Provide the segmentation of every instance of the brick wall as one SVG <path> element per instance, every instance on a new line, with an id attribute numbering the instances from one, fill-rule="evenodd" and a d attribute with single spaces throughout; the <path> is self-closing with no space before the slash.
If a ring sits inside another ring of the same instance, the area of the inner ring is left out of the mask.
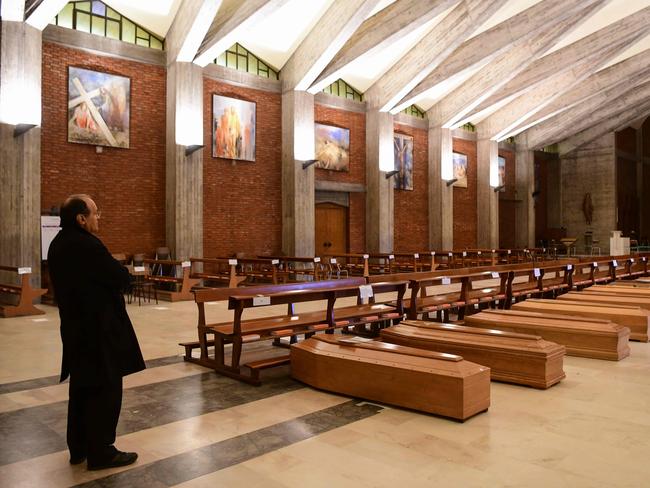
<path id="1" fill-rule="evenodd" d="M 421 252 L 429 249 L 428 234 L 428 139 L 427 130 L 419 129 L 405 125 L 395 124 L 394 130 L 413 137 L 414 141 L 413 148 L 413 191 L 395 190 L 394 195 L 394 248 L 396 252 Z"/>
<path id="2" fill-rule="evenodd" d="M 318 123 L 350 129 L 350 164 L 348 172 L 334 171 L 315 168 L 315 180 L 332 181 L 360 184 L 365 185 L 365 114 L 315 104 L 314 121 Z M 350 193 L 349 208 L 349 227 L 348 243 L 349 251 L 353 253 L 360 253 L 365 251 L 365 193 Z"/>
<path id="3" fill-rule="evenodd" d="M 516 201 L 515 203 L 516 174 L 515 153 L 511 151 L 500 150 L 498 155 L 506 159 L 505 191 L 499 193 L 499 248 L 515 248 L 515 234 L 514 230 L 517 224 L 516 219 Z"/>
<path id="4" fill-rule="evenodd" d="M 93 196 L 102 214 L 100 225 L 100 237 L 111 251 L 129 253 L 141 252 L 152 253 L 156 247 L 165 245 L 165 105 L 166 73 L 163 67 L 91 54 L 44 41 L 42 69 L 42 122 L 41 177 L 42 183 L 41 204 L 43 209 L 59 206 L 68 195 L 74 193 L 87 193 Z M 68 69 L 69 65 L 129 77 L 131 81 L 130 106 L 130 149 L 104 148 L 101 154 L 96 153 L 96 146 L 67 142 L 67 95 Z"/>
<path id="5" fill-rule="evenodd" d="M 282 232 L 281 165 L 281 94 L 230 85 L 204 77 L 204 255 L 210 257 L 231 255 L 235 253 L 243 253 L 251 255 L 278 254 L 281 249 Z M 234 161 L 212 157 L 212 93 L 256 102 L 256 162 Z"/>
<path id="6" fill-rule="evenodd" d="M 471 248 L 475 248 L 477 239 L 477 210 L 476 206 L 477 192 L 477 149 L 476 142 L 462 139 L 453 139 L 453 150 L 467 155 L 468 162 L 467 173 L 467 188 L 454 187 L 453 192 L 453 214 L 454 224 L 453 233 L 454 249 Z"/>

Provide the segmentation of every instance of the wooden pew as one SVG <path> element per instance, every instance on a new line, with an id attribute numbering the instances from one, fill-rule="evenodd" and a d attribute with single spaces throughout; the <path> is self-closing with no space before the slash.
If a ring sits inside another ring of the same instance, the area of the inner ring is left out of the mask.
<path id="1" fill-rule="evenodd" d="M 204 286 L 212 287 L 217 286 L 237 287 L 243 284 L 251 284 L 258 281 L 278 284 L 278 270 L 279 260 L 251 258 L 190 258 L 191 266 L 190 278 L 202 280 Z"/>
<path id="2" fill-rule="evenodd" d="M 243 344 L 286 337 L 294 337 L 300 334 L 311 335 L 315 332 L 375 323 L 400 321 L 403 316 L 402 302 L 407 282 L 378 283 L 370 286 L 373 293 L 397 293 L 397 303 L 393 305 L 378 303 L 362 303 L 358 300 L 358 305 L 335 308 L 336 299 L 359 296 L 369 288 L 362 277 L 350 279 L 231 289 L 204 289 L 195 291 L 195 300 L 199 311 L 198 332 L 198 342 L 180 344 L 185 347 L 185 359 L 214 369 L 221 374 L 254 384 L 259 384 L 259 370 L 287 362 L 287 357 L 242 365 L 240 361 Z M 205 303 L 224 299 L 228 293 L 229 309 L 233 311 L 233 319 L 223 323 L 210 323 L 206 322 Z M 244 310 L 272 305 L 287 305 L 287 314 L 243 320 Z M 295 313 L 295 303 L 326 301 L 326 307 L 312 312 Z M 232 344 L 231 364 L 225 364 L 225 348 L 226 344 Z M 201 352 L 200 358 L 192 358 L 191 350 L 198 347 Z M 214 357 L 210 357 L 208 353 L 208 345 L 215 345 Z M 250 373 L 242 372 L 242 366 L 246 366 Z M 213 335 L 215 340 L 209 341 L 207 335 Z"/>
<path id="3" fill-rule="evenodd" d="M 522 310 L 489 310 L 467 317 L 465 321 L 466 326 L 520 333 L 538 335 L 545 339 L 565 346 L 567 355 L 610 360 L 620 360 L 628 356 L 630 352 L 628 341 L 630 336 L 630 329 L 608 320 L 596 320 L 577 317 L 569 317 L 548 312 L 530 312 Z M 532 301 L 526 301 L 514 306 L 528 304 Z"/>
<path id="4" fill-rule="evenodd" d="M 259 259 L 265 259 L 278 262 L 278 275 L 282 277 L 282 282 L 292 282 L 317 281 L 326 279 L 326 270 L 323 264 L 321 256 L 311 257 L 283 256 L 258 256 Z"/>
<path id="5" fill-rule="evenodd" d="M 630 339 L 644 342 L 648 342 L 648 338 L 650 319 L 650 312 L 637 306 L 617 306 L 605 304 L 578 302 L 564 300 L 532 299 L 512 305 L 513 310 L 558 314 L 575 317 L 583 317 L 604 320 L 609 320 L 630 329 Z"/>
<path id="6" fill-rule="evenodd" d="M 353 339 L 320 335 L 291 347 L 291 372 L 293 377 L 313 387 L 345 395 L 394 405 L 460 420 L 464 420 L 488 409 L 490 402 L 490 375 L 489 368 L 469 362 L 458 356 L 380 342 L 358 342 Z"/>
<path id="7" fill-rule="evenodd" d="M 331 265 L 336 264 L 339 269 L 347 271 L 348 276 L 361 276 L 365 277 L 369 276 L 369 268 L 368 264 L 369 256 L 368 254 L 337 254 L 335 255 L 331 255 L 323 256 L 323 261 L 327 262 Z"/>
<path id="8" fill-rule="evenodd" d="M 629 279 L 634 279 L 645 276 L 648 276 L 648 259 L 644 256 L 639 257 L 632 257 L 626 260 L 626 266 Z"/>
<path id="9" fill-rule="evenodd" d="M 381 331 L 381 339 L 386 342 L 440 352 L 459 355 L 470 361 L 490 367 L 492 380 L 501 381 L 546 389 L 562 380 L 565 376 L 563 369 L 563 360 L 565 353 L 565 347 L 542 339 L 540 336 L 507 332 L 449 324 L 407 320 Z"/>
<path id="10" fill-rule="evenodd" d="M 190 277 L 191 269 L 191 261 L 166 260 L 152 259 L 144 259 L 144 266 L 157 266 L 168 269 L 175 270 L 179 267 L 182 269 L 180 277 L 169 275 L 153 275 L 149 273 L 146 276 L 146 280 L 153 283 L 157 290 L 157 297 L 167 301 L 173 302 L 193 299 L 192 288 L 200 283 L 200 279 Z M 168 290 L 159 287 L 165 284 L 170 285 L 174 289 Z"/>
<path id="11" fill-rule="evenodd" d="M 595 294 L 601 294 L 619 296 L 625 296 L 646 298 L 650 298 L 650 288 L 644 288 L 636 286 L 618 286 L 614 283 L 622 283 L 620 282 L 616 282 L 608 285 L 595 285 L 582 291 L 582 293 Z M 623 282 L 624 283 L 635 283 L 630 281 Z"/>
<path id="12" fill-rule="evenodd" d="M 46 314 L 43 310 L 39 309 L 33 305 L 33 300 L 47 293 L 47 289 L 33 288 L 30 283 L 31 271 L 31 267 L 22 267 L 4 266 L 0 265 L 0 271 L 6 274 L 16 274 L 20 282 L 20 285 L 6 282 L 0 283 L 0 294 L 7 294 L 14 297 L 14 303 L 0 305 L 0 317 L 11 317 Z"/>

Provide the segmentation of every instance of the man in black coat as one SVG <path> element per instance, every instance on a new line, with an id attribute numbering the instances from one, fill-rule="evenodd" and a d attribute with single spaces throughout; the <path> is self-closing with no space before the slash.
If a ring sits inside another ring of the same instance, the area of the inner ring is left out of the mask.
<path id="1" fill-rule="evenodd" d="M 51 243 L 48 254 L 49 271 L 59 309 L 63 354 L 60 382 L 70 376 L 67 435 L 71 464 L 81 464 L 87 457 L 89 470 L 128 465 L 136 461 L 138 454 L 118 451 L 113 445 L 122 402 L 122 377 L 144 369 L 145 365 L 134 330 L 126 311 L 123 293 L 129 283 L 129 271 L 113 258 L 100 239 L 96 237 L 100 214 L 94 201 L 87 195 L 71 195 L 61 207 L 61 230 Z"/>

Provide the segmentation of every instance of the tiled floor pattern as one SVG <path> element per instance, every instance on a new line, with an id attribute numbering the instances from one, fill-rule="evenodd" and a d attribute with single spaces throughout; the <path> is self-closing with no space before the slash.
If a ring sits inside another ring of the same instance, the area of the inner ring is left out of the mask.
<path id="1" fill-rule="evenodd" d="M 33 322 L 31 317 L 0 319 L 0 487 L 57 487 L 61 486 L 136 487 L 180 486 L 185 487 L 420 487 L 443 486 L 650 487 L 647 453 L 650 446 L 650 344 L 631 343 L 632 357 L 616 362 L 567 357 L 565 361 L 566 381 L 544 391 L 493 382 L 491 410 L 463 423 L 395 408 L 380 408 L 309 388 L 290 379 L 287 367 L 265 372 L 262 387 L 253 387 L 217 375 L 199 366 L 183 362 L 178 342 L 195 339 L 196 309 L 193 303 L 129 305 L 130 311 L 149 369 L 125 379 L 125 391 L 117 447 L 139 452 L 138 462 L 130 467 L 94 472 L 87 471 L 84 465 L 70 467 L 64 439 L 67 384 L 56 384 L 60 358 L 57 309 L 44 306 L 47 321 Z M 257 344 L 246 352 L 249 359 L 286 351 Z M 220 321 L 228 317 L 224 303 L 208 306 L 208 316 Z"/>

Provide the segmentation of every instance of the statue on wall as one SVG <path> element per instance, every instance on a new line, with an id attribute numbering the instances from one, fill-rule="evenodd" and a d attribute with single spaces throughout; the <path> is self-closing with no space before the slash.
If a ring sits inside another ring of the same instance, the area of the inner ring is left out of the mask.
<path id="1" fill-rule="evenodd" d="M 587 225 L 591 225 L 592 221 L 593 212 L 594 208 L 592 202 L 591 195 L 588 191 L 584 196 L 582 206 L 583 214 L 584 214 Z"/>

